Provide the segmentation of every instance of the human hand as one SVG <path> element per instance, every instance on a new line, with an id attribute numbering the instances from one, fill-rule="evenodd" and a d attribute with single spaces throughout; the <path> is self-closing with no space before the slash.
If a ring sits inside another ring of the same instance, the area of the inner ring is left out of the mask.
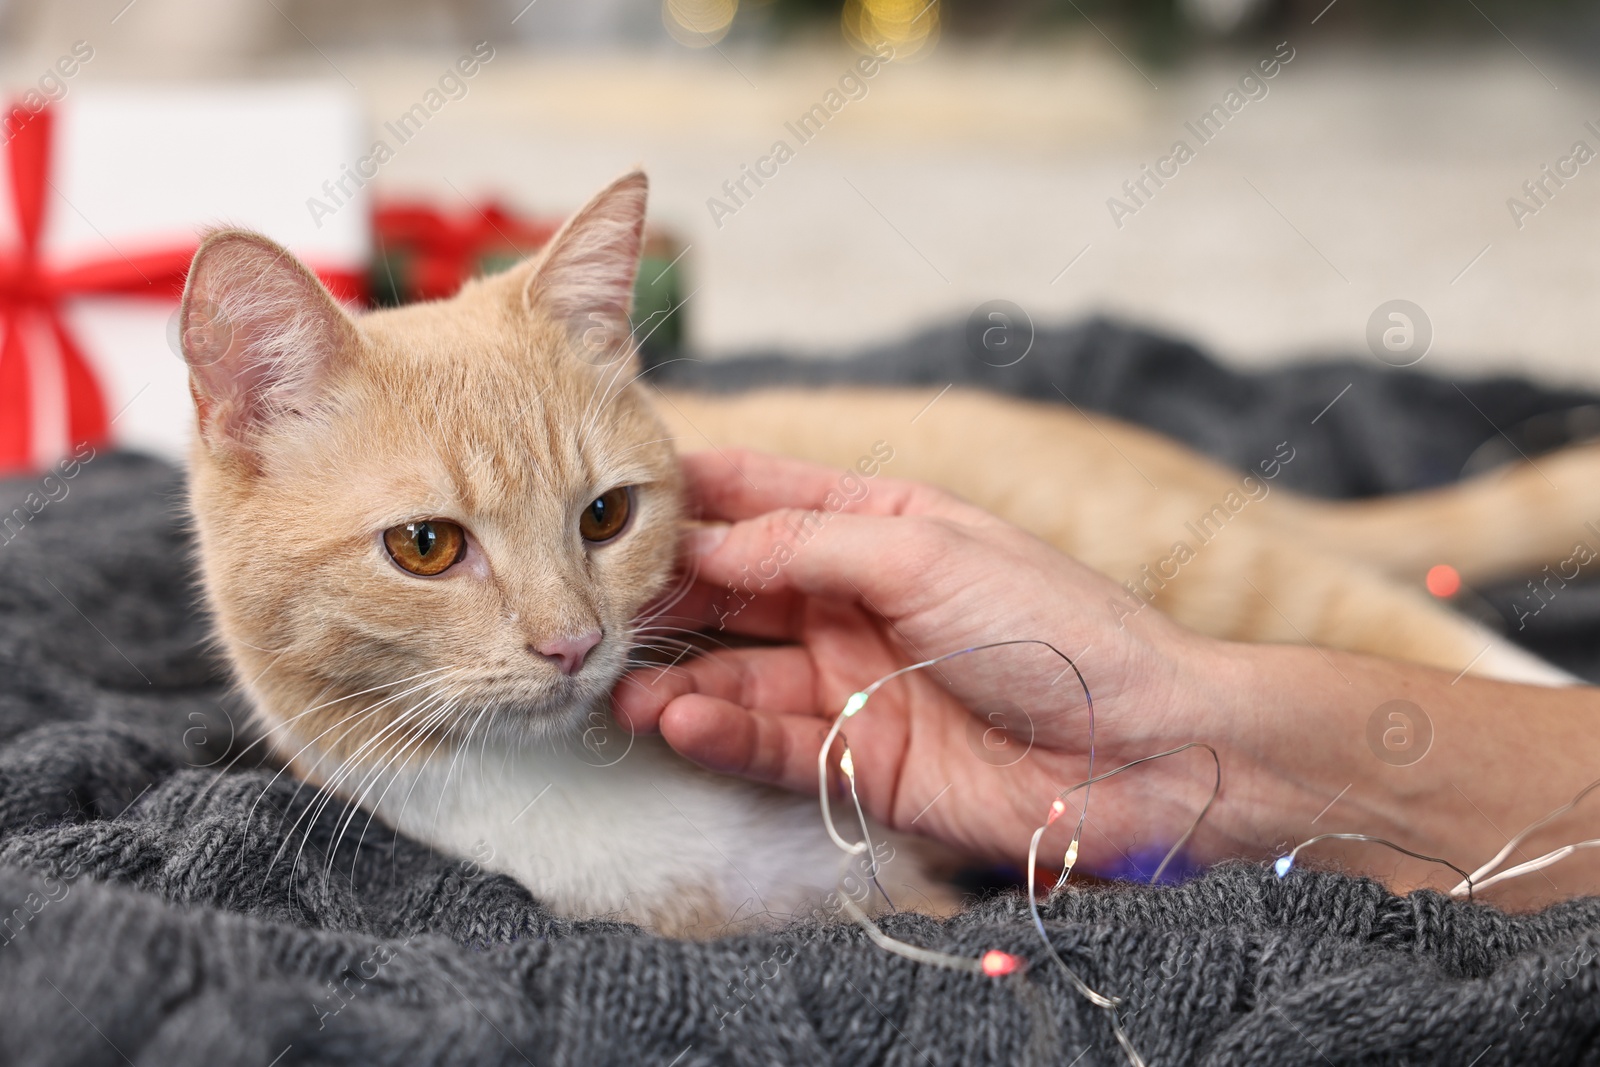
<path id="1" fill-rule="evenodd" d="M 1094 696 L 1096 772 L 1195 738 L 1192 694 L 1211 643 L 1153 611 L 1118 617 L 1122 591 L 1106 578 L 1014 526 L 931 486 L 885 478 L 873 480 L 864 499 L 805 528 L 814 530 L 802 544 L 795 531 L 839 486 L 839 471 L 751 452 L 691 454 L 684 461 L 689 492 L 711 525 L 690 537 L 695 580 L 669 619 L 655 619 L 774 644 L 716 650 L 676 667 L 639 669 L 623 680 L 614 696 L 618 718 L 638 732 L 659 731 L 676 751 L 709 768 L 815 795 L 820 743 L 848 697 L 874 680 L 910 663 L 983 643 L 1022 639 L 1045 640 L 1078 661 Z M 888 684 L 845 726 L 863 807 L 883 825 L 933 836 L 977 858 L 1020 864 L 1057 791 L 1088 777 L 1090 730 L 1082 692 L 1065 663 L 1036 644 L 968 655 Z M 1141 771 L 1137 789 L 1097 787 L 1079 861 L 1087 870 L 1125 871 L 1131 841 L 1162 852 L 1185 831 L 1210 789 L 1211 767 L 1164 761 Z M 1005 726 L 1011 748 L 991 745 L 997 722 Z M 998 702 L 1025 711 L 983 717 Z M 989 758 L 989 751 L 1022 752 L 1021 758 Z"/>

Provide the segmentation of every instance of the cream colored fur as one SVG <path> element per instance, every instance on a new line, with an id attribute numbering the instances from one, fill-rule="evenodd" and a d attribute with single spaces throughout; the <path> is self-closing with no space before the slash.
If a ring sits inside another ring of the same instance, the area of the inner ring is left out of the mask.
<path id="1" fill-rule="evenodd" d="M 1120 582 L 1140 583 L 1156 607 L 1199 631 L 1245 642 L 1306 642 L 1377 654 L 1432 666 L 1539 684 L 1564 684 L 1574 679 L 1435 601 L 1423 590 L 1422 575 L 1433 563 L 1451 562 L 1473 581 L 1566 558 L 1587 519 L 1600 519 L 1600 446 L 1575 449 L 1538 465 L 1551 480 L 1526 467 L 1434 493 L 1348 504 L 1311 501 L 1256 478 L 1269 489 L 1263 499 L 1249 501 L 1203 546 L 1188 526 L 1240 488 L 1242 476 L 1157 435 L 1104 416 L 1085 416 L 1056 404 L 1009 399 L 969 390 L 904 390 L 785 390 L 728 396 L 673 393 L 659 411 L 687 447 L 743 445 L 847 468 L 879 439 L 896 451 L 889 474 L 940 484 L 1029 530 Z M 1147 575 L 1181 538 L 1194 546 L 1194 558 L 1158 587 Z M 1084 610 L 1137 611 L 1139 601 L 1128 595 Z"/>
<path id="2" fill-rule="evenodd" d="M 643 223 L 645 178 L 633 173 L 598 195 L 532 263 L 468 285 L 453 300 L 349 317 L 287 252 L 251 233 L 215 233 L 197 255 L 183 303 L 183 336 L 199 420 L 190 481 L 202 572 L 219 637 L 278 757 L 348 812 L 341 831 L 356 836 L 362 810 L 438 847 L 513 875 L 565 915 L 617 914 L 667 930 L 699 932 L 815 906 L 835 884 L 840 858 L 822 831 L 814 802 L 705 773 L 644 738 L 610 766 L 585 745 L 636 645 L 672 642 L 639 613 L 669 588 L 684 514 L 676 449 L 738 443 L 849 466 L 882 438 L 895 449 L 889 474 L 942 483 L 1124 581 L 1163 556 L 1185 525 L 1238 485 L 1240 477 L 1152 434 L 1068 409 L 954 390 L 928 406 L 932 391 L 786 391 L 730 397 L 675 395 L 657 405 L 626 351 L 626 315 Z M 1417 592 L 1417 570 L 1440 557 L 1460 561 L 1471 577 L 1565 555 L 1578 519 L 1600 516 L 1594 453 L 1578 452 L 1546 462 L 1573 495 L 1552 494 L 1523 473 L 1422 497 L 1351 505 L 1313 503 L 1278 489 L 1245 509 L 1154 595 L 1154 606 L 1207 633 L 1243 640 L 1307 641 L 1525 680 L 1559 682 L 1564 676 Z M 401 572 L 382 548 L 385 528 L 425 519 L 455 520 L 469 532 L 467 555 L 432 579 Z M 591 547 L 577 535 L 577 516 L 590 501 L 615 486 L 635 487 L 632 524 L 615 541 Z M 532 649 L 552 636 L 604 632 L 579 672 L 566 677 Z M 916 850 L 893 838 L 899 856 L 886 878 L 918 900 L 939 893 Z M 1526 530 L 1503 514 L 1508 499 L 1527 510 Z"/>

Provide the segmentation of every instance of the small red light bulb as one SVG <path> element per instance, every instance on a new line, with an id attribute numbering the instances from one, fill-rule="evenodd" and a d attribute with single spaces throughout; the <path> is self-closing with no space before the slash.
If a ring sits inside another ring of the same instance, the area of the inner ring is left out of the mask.
<path id="1" fill-rule="evenodd" d="M 1461 588 L 1462 582 L 1459 572 L 1454 568 L 1444 563 L 1433 567 L 1427 572 L 1425 580 L 1426 587 L 1433 596 L 1443 599 L 1453 597 Z"/>
<path id="2" fill-rule="evenodd" d="M 1022 962 L 1019 958 L 1008 953 L 998 950 L 987 950 L 980 959 L 980 966 L 984 974 L 991 977 L 999 977 L 1013 973 L 1021 968 Z"/>

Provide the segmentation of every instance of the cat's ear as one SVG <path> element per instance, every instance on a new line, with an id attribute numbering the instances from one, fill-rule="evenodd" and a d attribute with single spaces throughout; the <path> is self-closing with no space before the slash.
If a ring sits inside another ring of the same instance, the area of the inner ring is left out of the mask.
<path id="1" fill-rule="evenodd" d="M 228 229 L 207 235 L 192 261 L 179 313 L 179 337 L 183 357 L 189 367 L 201 432 L 208 446 L 246 446 L 273 421 L 310 408 L 330 367 L 356 338 L 355 325 L 319 280 L 287 250 L 259 234 Z"/>
<path id="2" fill-rule="evenodd" d="M 637 169 L 612 182 L 567 222 L 530 266 L 520 294 L 524 310 L 546 316 L 565 326 L 581 357 L 594 364 L 608 364 L 630 353 L 632 327 L 629 319 L 635 280 L 641 257 L 649 180 Z"/>

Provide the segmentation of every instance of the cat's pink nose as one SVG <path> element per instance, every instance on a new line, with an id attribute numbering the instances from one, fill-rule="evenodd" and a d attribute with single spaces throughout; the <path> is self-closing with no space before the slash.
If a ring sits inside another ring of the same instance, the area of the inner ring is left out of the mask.
<path id="1" fill-rule="evenodd" d="M 566 675 L 573 675 L 581 669 L 587 655 L 602 639 L 602 633 L 598 630 L 580 635 L 558 636 L 530 646 L 530 650 L 551 661 Z"/>

